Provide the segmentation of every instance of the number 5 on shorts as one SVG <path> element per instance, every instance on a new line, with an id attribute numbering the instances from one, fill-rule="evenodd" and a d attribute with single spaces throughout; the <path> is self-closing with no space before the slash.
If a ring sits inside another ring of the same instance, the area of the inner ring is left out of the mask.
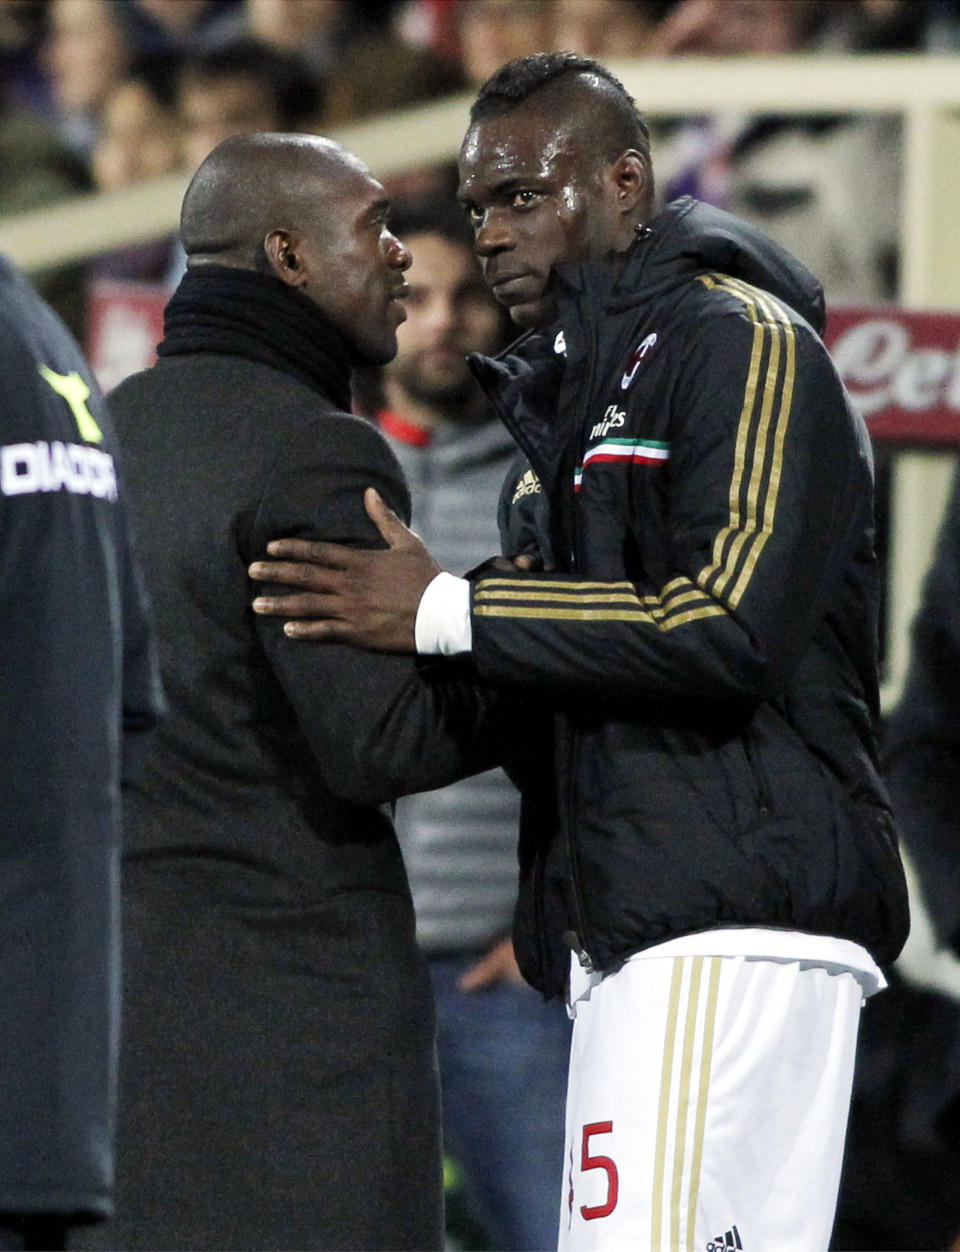
<path id="1" fill-rule="evenodd" d="M 607 1175 L 607 1196 L 604 1203 L 593 1207 L 581 1206 L 580 1211 L 585 1221 L 605 1217 L 612 1213 L 617 1204 L 619 1184 L 617 1166 L 610 1157 L 603 1155 L 590 1155 L 589 1142 L 591 1136 L 611 1133 L 613 1128 L 612 1121 L 584 1124 L 582 1135 L 581 1172 L 596 1169 L 603 1169 Z"/>

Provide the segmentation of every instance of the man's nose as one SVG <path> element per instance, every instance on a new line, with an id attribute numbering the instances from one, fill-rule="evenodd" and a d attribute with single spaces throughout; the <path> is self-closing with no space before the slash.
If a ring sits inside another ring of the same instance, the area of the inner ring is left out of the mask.
<path id="1" fill-rule="evenodd" d="M 385 249 L 388 262 L 394 267 L 404 271 L 410 267 L 413 258 L 411 253 L 397 237 L 387 232 L 385 243 Z"/>
<path id="2" fill-rule="evenodd" d="M 509 250 L 515 247 L 515 238 L 504 215 L 494 210 L 488 210 L 475 234 L 475 251 L 480 257 L 489 258 L 503 251 Z"/>

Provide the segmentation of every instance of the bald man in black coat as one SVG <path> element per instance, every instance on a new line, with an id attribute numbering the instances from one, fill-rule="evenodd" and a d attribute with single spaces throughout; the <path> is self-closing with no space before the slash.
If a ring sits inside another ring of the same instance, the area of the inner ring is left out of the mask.
<path id="1" fill-rule="evenodd" d="M 410 504 L 398 465 L 375 428 L 349 414 L 351 369 L 393 356 L 410 254 L 386 227 L 386 195 L 359 160 L 317 137 L 260 135 L 227 140 L 207 158 L 187 192 L 181 222 L 189 269 L 168 307 L 158 364 L 121 385 L 111 398 L 140 522 L 145 573 L 153 601 L 170 715 L 127 809 L 125 1043 L 122 1051 L 117 1219 L 87 1246 L 155 1249 L 434 1248 L 442 1245 L 441 1165 L 430 993 L 414 940 L 413 911 L 388 805 L 400 793 L 434 788 L 500 759 L 504 716 L 497 701 L 454 672 L 422 670 L 411 658 L 296 645 L 275 620 L 255 617 L 247 567 L 274 537 L 293 533 L 365 546 L 380 541 L 362 506 L 362 488 L 372 485 L 405 516 Z"/>

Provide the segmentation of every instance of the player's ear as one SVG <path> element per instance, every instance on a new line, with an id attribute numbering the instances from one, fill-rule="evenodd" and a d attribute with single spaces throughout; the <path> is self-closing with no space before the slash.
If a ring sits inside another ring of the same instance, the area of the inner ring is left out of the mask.
<path id="1" fill-rule="evenodd" d="M 626 215 L 633 215 L 638 207 L 646 207 L 651 199 L 652 181 L 649 160 L 640 152 L 633 149 L 627 149 L 617 158 L 609 172 L 614 186 L 618 210 Z"/>
<path id="2" fill-rule="evenodd" d="M 263 248 L 271 273 L 289 285 L 297 287 L 303 285 L 306 277 L 303 264 L 299 252 L 299 241 L 296 235 L 286 230 L 279 229 L 270 232 L 264 237 Z"/>

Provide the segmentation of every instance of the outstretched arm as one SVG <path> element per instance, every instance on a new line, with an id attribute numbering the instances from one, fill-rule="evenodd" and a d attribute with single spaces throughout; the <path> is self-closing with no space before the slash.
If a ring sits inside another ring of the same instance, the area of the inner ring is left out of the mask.
<path id="1" fill-rule="evenodd" d="M 422 665 L 409 656 L 365 653 L 343 646 L 308 647 L 285 636 L 278 618 L 263 614 L 257 618 L 257 635 L 266 661 L 295 712 L 303 733 L 314 752 L 322 778 L 333 793 L 359 803 L 379 803 L 410 792 L 435 788 L 464 775 L 486 769 L 502 760 L 516 713 L 506 711 L 503 699 L 458 666 Z M 347 416 L 323 418 L 320 431 L 311 424 L 285 446 L 253 518 L 238 547 L 247 567 L 277 535 L 295 535 L 308 544 L 337 540 L 346 550 L 372 548 L 382 539 L 360 504 L 364 485 L 374 481 L 383 497 L 403 509 L 406 496 L 397 465 L 379 434 L 368 424 Z M 268 596 L 281 589 L 267 586 Z"/>
<path id="2" fill-rule="evenodd" d="M 278 560 L 253 562 L 248 573 L 256 581 L 288 584 L 303 590 L 282 596 L 258 596 L 252 607 L 259 614 L 288 617 L 283 629 L 289 637 L 345 643 L 382 651 L 415 652 L 414 626 L 421 595 L 440 569 L 417 536 L 406 527 L 372 487 L 364 492 L 364 505 L 389 547 L 383 550 L 358 550 L 337 544 L 284 538 L 270 542 L 266 550 Z"/>
<path id="3" fill-rule="evenodd" d="M 481 676 L 493 683 L 596 698 L 751 702 L 776 688 L 794 669 L 827 612 L 837 610 L 868 632 L 868 596 L 856 588 L 855 570 L 869 574 L 869 472 L 865 447 L 825 353 L 814 335 L 771 303 L 768 315 L 709 317 L 709 335 L 692 335 L 672 407 L 672 484 L 662 520 L 666 536 L 661 548 L 670 564 L 645 581 L 592 581 L 561 570 L 546 576 L 512 570 L 469 584 L 469 643 Z M 419 629 L 413 604 L 421 602 L 433 564 L 417 541 L 375 512 L 374 519 L 392 547 L 385 553 L 319 551 L 325 566 L 277 572 L 326 599 L 283 601 L 257 606 L 263 611 L 325 612 L 327 622 L 290 628 L 291 633 L 371 647 L 413 647 Z M 315 557 L 317 553 L 282 545 L 271 554 Z M 439 583 L 420 606 L 424 615 Z M 638 516 L 633 523 L 639 534 L 646 522 Z M 386 611 L 398 614 L 387 628 Z"/>

